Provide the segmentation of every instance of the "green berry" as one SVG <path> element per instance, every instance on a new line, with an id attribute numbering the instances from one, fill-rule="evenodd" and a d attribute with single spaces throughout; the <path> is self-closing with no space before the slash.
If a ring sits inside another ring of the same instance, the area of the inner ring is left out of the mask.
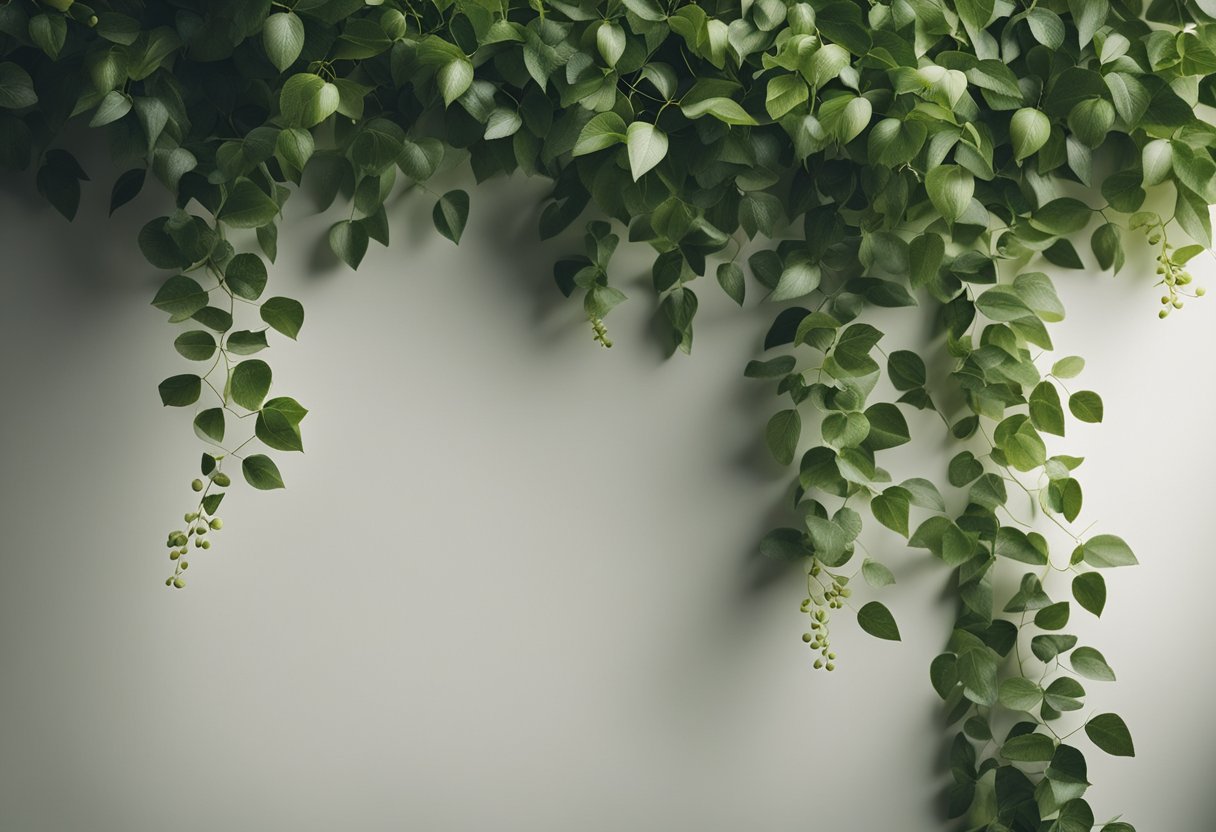
<path id="1" fill-rule="evenodd" d="M 227 487 L 231 484 L 231 480 L 229 476 L 221 472 L 214 475 L 212 479 L 215 484 L 220 487 Z"/>
<path id="2" fill-rule="evenodd" d="M 173 586 L 176 588 L 181 589 L 185 587 L 185 583 L 184 579 L 180 578 L 173 578 Z"/>
<path id="3" fill-rule="evenodd" d="M 817 659 L 814 663 L 814 665 L 813 665 L 815 669 L 820 669 L 824 666 L 822 665 L 824 664 L 822 660 Z"/>
<path id="4" fill-rule="evenodd" d="M 197 478 L 192 481 L 191 486 L 192 490 L 196 492 L 200 492 L 204 489 L 204 484 L 202 480 Z"/>
<path id="5" fill-rule="evenodd" d="M 1206 294 L 1206 287 L 1197 287 L 1195 290 L 1195 295 L 1200 298 Z"/>
<path id="6" fill-rule="evenodd" d="M 221 519 L 217 517 L 210 520 L 209 526 L 214 530 L 219 530 L 223 528 L 223 523 Z"/>
<path id="7" fill-rule="evenodd" d="M 204 540 L 202 543 L 202 547 L 205 551 L 206 550 L 211 548 L 211 544 L 209 540 Z"/>
<path id="8" fill-rule="evenodd" d="M 179 550 L 175 549 L 171 551 L 169 556 L 170 560 L 177 560 L 180 556 Z"/>
<path id="9" fill-rule="evenodd" d="M 182 570 L 186 570 L 189 566 L 189 562 L 184 560 L 180 562 L 179 567 Z"/>
<path id="10" fill-rule="evenodd" d="M 1163 319 L 1167 317 L 1169 311 L 1167 307 L 1167 309 L 1161 309 L 1159 312 L 1159 318 Z"/>
<path id="11" fill-rule="evenodd" d="M 829 661 L 826 665 L 826 670 L 831 671 L 832 671 L 836 668 L 835 667 L 834 663 L 830 662 Z"/>
<path id="12" fill-rule="evenodd" d="M 168 578 L 167 580 L 166 578 L 166 586 L 171 587 L 173 584 L 173 580 L 172 578 Z"/>

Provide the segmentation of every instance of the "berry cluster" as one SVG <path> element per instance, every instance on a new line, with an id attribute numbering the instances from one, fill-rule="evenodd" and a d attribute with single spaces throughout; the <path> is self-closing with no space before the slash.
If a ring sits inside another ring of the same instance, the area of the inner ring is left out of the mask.
<path id="1" fill-rule="evenodd" d="M 195 549 L 207 550 L 211 548 L 211 541 L 207 536 L 209 532 L 222 529 L 223 521 L 215 514 L 224 495 L 221 491 L 212 492 L 213 488 L 225 488 L 231 484 L 230 476 L 212 468 L 207 481 L 197 478 L 190 484 L 193 491 L 201 495 L 196 509 L 184 515 L 186 529 L 177 529 L 169 533 L 166 544 L 169 549 L 169 558 L 175 565 L 174 574 L 165 580 L 166 586 L 182 590 L 186 584 L 181 574 L 190 567 L 187 558 L 192 543 Z M 204 467 L 208 467 L 205 457 Z"/>
<path id="2" fill-rule="evenodd" d="M 606 348 L 611 348 L 613 343 L 608 337 L 606 327 L 602 319 L 597 317 L 589 318 L 593 331 L 594 340 Z"/>
<path id="3" fill-rule="evenodd" d="M 810 618 L 810 630 L 802 635 L 803 641 L 814 651 L 820 654 L 813 664 L 814 669 L 835 670 L 836 653 L 830 651 L 829 623 L 831 610 L 843 608 L 845 599 L 851 596 L 851 589 L 847 588 L 848 578 L 827 573 L 817 560 L 812 560 L 808 575 L 808 597 L 803 600 L 800 610 Z M 826 584 L 822 576 L 829 578 Z"/>

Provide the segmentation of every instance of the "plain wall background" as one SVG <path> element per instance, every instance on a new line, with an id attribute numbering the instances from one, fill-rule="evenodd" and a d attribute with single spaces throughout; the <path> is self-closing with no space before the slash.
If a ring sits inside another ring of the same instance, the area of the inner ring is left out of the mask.
<path id="1" fill-rule="evenodd" d="M 187 591 L 167 591 L 164 536 L 191 507 L 199 450 L 186 411 L 160 408 L 156 382 L 188 367 L 170 346 L 176 333 L 148 303 L 160 278 L 136 249 L 136 231 L 159 207 L 149 196 L 105 219 L 111 173 L 95 162 L 79 218 L 71 226 L 12 179 L 0 191 L 0 242 L 6 277 L 0 316 L 3 488 L 0 504 L 0 828 L 14 832 L 197 830 L 705 830 L 938 831 L 946 736 L 926 670 L 953 621 L 945 568 L 880 530 L 865 538 L 900 580 L 880 596 L 898 615 L 903 643 L 875 642 L 842 613 L 835 621 L 836 673 L 813 672 L 801 635 L 802 572 L 774 570 L 754 553 L 759 535 L 779 521 L 789 473 L 765 458 L 761 430 L 778 405 L 770 385 L 741 378 L 776 307 L 750 302 L 740 313 L 704 278 L 693 355 L 666 360 L 653 335 L 647 252 L 621 247 L 613 277 L 632 297 L 607 319 L 615 348 L 595 345 L 578 303 L 562 299 L 551 282 L 551 263 L 580 244 L 534 242 L 540 182 L 499 181 L 474 189 L 471 224 L 459 249 L 430 228 L 431 197 L 407 194 L 392 208 L 392 248 L 373 247 L 358 274 L 335 263 L 321 240 L 331 218 L 312 216 L 306 197 L 291 199 L 270 291 L 301 298 L 308 316 L 298 344 L 271 335 L 275 390 L 306 404 L 305 455 L 278 455 L 289 489 L 271 494 L 234 487 L 213 549 L 193 558 Z M 1211 827 L 1216 731 L 1207 715 L 1216 684 L 1208 640 L 1215 388 L 1216 310 L 1208 299 L 1159 322 L 1149 260 L 1139 256 L 1120 277 L 1072 272 L 1058 278 L 1070 319 L 1053 329 L 1059 354 L 1082 353 L 1090 363 L 1078 383 L 1106 398 L 1106 424 L 1075 427 L 1053 448 L 1090 457 L 1080 472 L 1087 502 L 1078 526 L 1123 534 L 1143 566 L 1107 573 L 1112 595 L 1102 622 L 1078 610 L 1069 629 L 1105 653 L 1121 681 L 1087 684 L 1094 710 L 1118 710 L 1132 727 L 1140 757 L 1129 762 L 1089 752 L 1093 804 L 1101 820 L 1120 812 L 1147 832 L 1187 832 Z M 895 476 L 921 474 L 943 484 L 950 450 L 934 417 L 909 412 L 917 444 L 889 455 Z M 921 346 L 929 330 L 923 314 L 886 314 L 885 350 Z"/>

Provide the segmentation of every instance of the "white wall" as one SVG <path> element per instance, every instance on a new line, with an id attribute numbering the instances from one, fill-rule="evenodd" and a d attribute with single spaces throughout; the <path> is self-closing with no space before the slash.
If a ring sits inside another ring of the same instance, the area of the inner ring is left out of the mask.
<path id="1" fill-rule="evenodd" d="M 307 404 L 306 454 L 282 462 L 289 489 L 269 494 L 233 488 L 215 548 L 194 560 L 186 592 L 166 591 L 163 537 L 190 507 L 198 450 L 185 412 L 160 408 L 155 383 L 184 368 L 161 316 L 147 305 L 157 281 L 133 243 L 157 203 L 146 198 L 104 221 L 110 176 L 97 177 L 73 226 L 7 180 L 0 195 L 0 244 L 7 272 L 0 321 L 3 387 L 0 594 L 0 829 L 27 832 L 194 830 L 706 830 L 937 831 L 945 738 L 926 670 L 952 622 L 945 569 L 881 534 L 872 538 L 900 580 L 884 597 L 901 621 L 903 644 L 875 643 L 841 617 L 834 631 L 841 665 L 833 675 L 812 672 L 802 633 L 800 573 L 775 571 L 753 555 L 757 538 L 777 520 L 787 474 L 766 460 L 758 437 L 777 399 L 740 371 L 757 349 L 772 307 L 737 310 L 706 280 L 693 355 L 665 361 L 652 333 L 646 252 L 618 254 L 617 278 L 633 298 L 608 319 L 615 349 L 595 346 L 578 307 L 553 289 L 549 264 L 575 247 L 533 242 L 539 183 L 512 180 L 477 189 L 466 241 L 457 249 L 430 230 L 430 199 L 406 196 L 393 210 L 394 247 L 374 249 L 354 275 L 317 247 L 328 222 L 291 203 L 272 290 L 304 300 L 308 318 L 299 344 L 273 343 L 277 390 Z M 1090 358 L 1083 382 L 1106 397 L 1107 423 L 1075 430 L 1062 447 L 1084 455 L 1085 522 L 1128 538 L 1144 565 L 1112 574 L 1109 610 L 1098 624 L 1081 612 L 1072 628 L 1106 653 L 1121 682 L 1089 685 L 1093 707 L 1122 712 L 1137 738 L 1137 761 L 1091 757 L 1092 801 L 1101 818 L 1119 812 L 1148 832 L 1208 829 L 1215 730 L 1206 716 L 1216 685 L 1207 638 L 1207 588 L 1216 574 L 1210 552 L 1216 311 L 1210 300 L 1159 322 L 1148 268 L 1112 277 L 1065 273 L 1058 282 L 1071 316 L 1057 331 L 1058 348 Z M 948 453 L 938 424 L 918 413 L 911 422 L 921 441 L 895 467 L 943 480 Z M 914 348 L 925 336 L 923 325 L 897 324 L 883 345 Z"/>

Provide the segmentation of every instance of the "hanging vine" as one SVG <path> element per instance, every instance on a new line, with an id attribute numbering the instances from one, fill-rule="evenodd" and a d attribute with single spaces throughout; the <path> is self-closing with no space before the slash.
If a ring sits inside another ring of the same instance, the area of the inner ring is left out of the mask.
<path id="1" fill-rule="evenodd" d="M 948 814 L 968 829 L 1129 832 L 1131 824 L 1094 818 L 1081 735 L 1106 754 L 1133 756 L 1129 727 L 1113 712 L 1084 717 L 1088 684 L 1116 678 L 1101 652 L 1064 632 L 1075 609 L 1100 616 L 1107 600 L 1103 570 L 1137 563 L 1129 545 L 1113 533 L 1074 529 L 1083 499 L 1078 457 L 1049 453 L 1043 435 L 1064 437 L 1069 422 L 1101 422 L 1102 397 L 1072 381 L 1085 367 L 1080 356 L 1055 357 L 1049 328 L 1065 311 L 1043 268 L 1123 270 L 1126 246 L 1139 239 L 1155 253 L 1163 318 L 1198 294 L 1186 265 L 1212 245 L 1208 205 L 1216 201 L 1216 129 L 1202 117 L 1216 101 L 1216 5 L 1210 0 L 866 0 L 683 2 L 676 0 L 112 0 L 10 0 L 0 3 L 0 166 L 36 170 L 37 189 L 70 220 L 88 176 L 60 138 L 70 121 L 104 129 L 116 159 L 129 168 L 113 183 L 111 213 L 131 201 L 152 175 L 174 198 L 175 210 L 144 225 L 137 243 L 150 264 L 169 273 L 151 303 L 184 329 L 172 344 L 199 368 L 160 382 L 162 404 L 194 409 L 193 429 L 207 447 L 183 527 L 169 532 L 170 586 L 183 589 L 191 552 L 209 549 L 219 507 L 237 473 L 256 490 L 284 487 L 271 452 L 301 451 L 305 407 L 279 392 L 269 363 L 253 356 L 301 333 L 305 311 L 299 301 L 267 293 L 283 204 L 306 177 L 328 207 L 341 195 L 351 210 L 328 230 L 328 245 L 352 269 L 393 231 L 384 201 L 405 187 L 431 194 L 435 229 L 459 243 L 471 208 L 467 191 L 433 192 L 427 183 L 440 168 L 468 160 L 477 180 L 517 172 L 553 180 L 539 225 L 542 239 L 586 221 L 584 251 L 555 263 L 557 288 L 582 300 L 593 339 L 611 347 L 606 317 L 626 296 L 610 283 L 610 260 L 623 235 L 654 247 L 653 284 L 672 350 L 691 350 L 699 278 L 712 270 L 722 291 L 742 306 L 749 290 L 782 305 L 747 376 L 774 383 L 782 402 L 764 431 L 777 462 L 796 466 L 790 524 L 763 537 L 761 553 L 806 567 L 805 635 L 814 668 L 836 668 L 829 627 L 848 608 L 868 634 L 898 641 L 900 628 L 882 601 L 853 599 L 894 582 L 893 572 L 858 542 L 867 517 L 951 569 L 959 607 L 953 633 L 928 674 L 955 729 Z M 894 484 L 881 452 L 911 442 L 906 410 L 934 411 L 957 450 L 945 467 L 949 501 L 936 469 Z M 939 370 L 864 319 L 868 307 L 932 306 L 952 366 Z M 1042 516 L 1065 545 L 1053 547 L 1035 519 Z M 1011 593 L 997 575 L 1024 569 Z"/>

